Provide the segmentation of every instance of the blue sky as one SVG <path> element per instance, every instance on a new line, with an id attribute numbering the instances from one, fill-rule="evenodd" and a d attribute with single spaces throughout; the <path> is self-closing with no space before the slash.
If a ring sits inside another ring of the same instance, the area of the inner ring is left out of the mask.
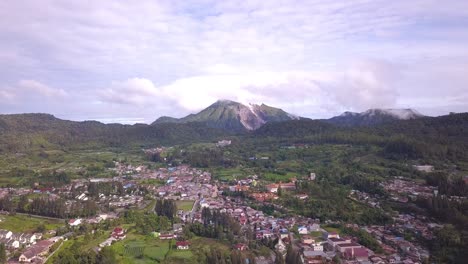
<path id="1" fill-rule="evenodd" d="M 387 1 L 376 0 L 310 1 L 140 1 L 136 4 L 130 1 L 18 1 L 0 1 L 0 113 L 47 112 L 66 119 L 132 123 L 137 122 L 150 122 L 162 115 L 179 117 L 202 109 L 218 99 L 229 99 L 247 103 L 265 103 L 298 115 L 315 118 L 331 117 L 344 111 L 363 111 L 369 108 L 413 108 L 427 115 L 438 115 L 468 110 L 468 1 L 401 0 Z"/>

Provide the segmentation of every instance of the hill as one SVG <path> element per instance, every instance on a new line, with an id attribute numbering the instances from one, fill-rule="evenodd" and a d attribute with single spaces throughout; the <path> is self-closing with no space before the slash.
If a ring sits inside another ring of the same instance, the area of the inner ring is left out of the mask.
<path id="1" fill-rule="evenodd" d="M 299 118 L 280 109 L 265 105 L 265 104 L 258 105 L 254 104 L 244 105 L 237 102 L 226 100 L 219 100 L 205 109 L 196 114 L 191 114 L 185 117 L 179 119 L 170 117 L 161 117 L 151 124 L 154 125 L 164 123 L 183 123 L 200 122 L 210 127 L 223 129 L 229 131 L 239 132 L 251 130 L 255 130 L 267 123 L 274 122 L 278 122 L 297 119 Z"/>
<path id="2" fill-rule="evenodd" d="M 195 122 L 187 124 L 164 123 L 151 126 L 143 124 L 132 125 L 110 124 L 105 124 L 94 121 L 77 122 L 59 119 L 49 114 L 15 114 L 13 115 L 0 115 L 0 151 L 17 152 L 31 149 L 56 147 L 61 148 L 80 148 L 104 146 L 120 147 L 124 147 L 132 145 L 168 145 L 200 141 L 213 140 L 223 137 L 228 132 L 208 127 L 204 124 Z"/>

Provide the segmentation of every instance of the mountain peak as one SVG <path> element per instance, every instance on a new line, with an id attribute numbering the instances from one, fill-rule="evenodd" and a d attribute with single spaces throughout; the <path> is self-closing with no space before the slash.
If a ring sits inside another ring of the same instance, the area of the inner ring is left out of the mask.
<path id="1" fill-rule="evenodd" d="M 264 104 L 259 105 L 250 103 L 246 105 L 230 100 L 218 100 L 207 108 L 196 114 L 191 114 L 180 119 L 168 117 L 160 117 L 152 124 L 165 123 L 178 123 L 199 122 L 204 123 L 210 127 L 221 128 L 227 130 L 236 131 L 255 130 L 269 122 L 276 122 L 297 119 L 299 118 L 286 112 L 281 109 L 268 106 Z"/>
<path id="2" fill-rule="evenodd" d="M 390 108 L 386 109 L 382 108 L 372 108 L 360 113 L 352 112 L 347 111 L 340 115 L 327 120 L 327 122 L 339 125 L 352 126 L 369 126 L 399 120 L 407 120 L 420 118 L 425 116 L 415 110 L 408 108 L 404 109 Z"/>
<path id="3" fill-rule="evenodd" d="M 360 114 L 365 115 L 374 115 L 378 114 L 389 115 L 394 117 L 398 119 L 405 120 L 418 118 L 423 116 L 422 114 L 415 110 L 410 108 L 401 109 L 391 108 L 386 109 L 376 108 L 372 108 Z"/>

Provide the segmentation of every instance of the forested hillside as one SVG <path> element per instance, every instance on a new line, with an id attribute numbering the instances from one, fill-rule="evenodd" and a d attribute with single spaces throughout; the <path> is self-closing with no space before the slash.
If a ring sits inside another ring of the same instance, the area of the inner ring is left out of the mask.
<path id="1" fill-rule="evenodd" d="M 208 127 L 200 123 L 178 124 L 171 124 L 167 123 L 151 126 L 142 124 L 132 125 L 110 124 L 105 124 L 94 121 L 76 122 L 58 119 L 51 115 L 45 114 L 19 114 L 17 115 L 0 115 L 0 151 L 7 152 L 19 152 L 37 149 L 100 147 L 123 147 L 143 145 L 169 145 L 208 140 L 212 140 L 227 134 L 228 132 Z"/>

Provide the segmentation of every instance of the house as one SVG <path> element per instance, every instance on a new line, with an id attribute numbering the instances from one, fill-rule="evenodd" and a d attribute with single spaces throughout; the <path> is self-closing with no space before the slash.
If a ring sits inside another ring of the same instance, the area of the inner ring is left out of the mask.
<path id="1" fill-rule="evenodd" d="M 111 236 L 110 238 L 109 238 L 103 242 L 99 244 L 99 247 L 103 248 L 104 247 L 112 245 L 113 242 L 117 240 L 117 239 Z"/>
<path id="2" fill-rule="evenodd" d="M 10 238 L 13 234 L 12 232 L 8 230 L 2 230 L 4 229 L 0 230 L 0 239 L 10 239 Z"/>
<path id="3" fill-rule="evenodd" d="M 309 180 L 312 181 L 314 181 L 316 178 L 316 174 L 311 172 L 309 176 Z"/>
<path id="4" fill-rule="evenodd" d="M 266 186 L 266 190 L 267 188 L 268 192 L 273 193 L 277 193 L 278 191 L 278 186 L 280 185 L 276 184 L 269 184 Z"/>
<path id="5" fill-rule="evenodd" d="M 47 240 L 43 240 L 28 248 L 21 254 L 19 258 L 19 262 L 32 262 L 35 258 L 43 256 L 47 254 L 54 243 L 53 241 Z"/>
<path id="6" fill-rule="evenodd" d="M 309 231 L 312 232 L 316 232 L 321 231 L 321 229 L 320 224 L 314 223 L 308 227 Z"/>
<path id="7" fill-rule="evenodd" d="M 114 229 L 111 235 L 111 236 L 116 239 L 124 239 L 126 237 L 125 232 L 121 227 L 118 227 L 114 228 Z"/>
<path id="8" fill-rule="evenodd" d="M 359 244 L 355 243 L 341 243 L 336 245 L 336 250 L 343 254 L 346 250 L 351 249 L 361 248 L 363 247 Z"/>
<path id="9" fill-rule="evenodd" d="M 325 260 L 326 255 L 324 252 L 320 251 L 305 250 L 303 253 L 303 263 L 310 264 L 316 264 L 323 263 L 324 258 Z"/>
<path id="10" fill-rule="evenodd" d="M 434 166 L 430 165 L 413 165 L 413 169 L 414 168 L 419 171 L 429 173 L 429 172 L 433 172 L 434 170 Z"/>
<path id="11" fill-rule="evenodd" d="M 70 219 L 69 221 L 69 225 L 72 226 L 77 226 L 81 224 L 82 220 L 83 219 L 79 219 L 80 218 L 76 219 Z"/>
<path id="12" fill-rule="evenodd" d="M 237 243 L 239 244 L 234 245 L 234 249 L 241 251 L 247 250 L 247 248 L 248 248 L 246 244 L 241 243 Z"/>
<path id="13" fill-rule="evenodd" d="M 187 241 L 177 241 L 176 244 L 177 249 L 180 250 L 188 250 L 189 248 L 190 243 Z"/>
<path id="14" fill-rule="evenodd" d="M 335 249 L 337 245 L 342 244 L 346 244 L 351 243 L 351 240 L 349 239 L 336 238 L 332 237 L 327 240 L 327 243 L 334 249 Z"/>
<path id="15" fill-rule="evenodd" d="M 184 231 L 183 230 L 183 225 L 181 224 L 175 223 L 177 224 L 173 224 L 173 230 L 175 233 L 180 232 Z"/>
<path id="16" fill-rule="evenodd" d="M 20 242 L 18 240 L 10 239 L 9 240 L 1 239 L 0 242 L 1 243 L 5 244 L 6 247 L 10 249 L 18 249 L 20 246 Z"/>
<path id="17" fill-rule="evenodd" d="M 336 232 L 325 232 L 323 235 L 325 239 L 334 238 L 340 238 L 339 234 Z"/>
<path id="18" fill-rule="evenodd" d="M 363 247 L 359 248 L 347 248 L 343 255 L 345 259 L 354 259 L 358 261 L 363 261 L 368 260 L 369 256 L 369 253 L 367 249 Z"/>
<path id="19" fill-rule="evenodd" d="M 301 243 L 309 245 L 315 242 L 315 239 L 309 235 L 304 235 L 302 236 L 301 237 Z"/>
<path id="20" fill-rule="evenodd" d="M 323 245 L 319 243 L 314 243 L 312 244 L 311 245 L 312 249 L 315 251 L 323 251 Z"/>
<path id="21" fill-rule="evenodd" d="M 174 239 L 174 235 L 172 234 L 160 234 L 159 239 L 163 240 L 167 240 Z"/>
<path id="22" fill-rule="evenodd" d="M 299 226 L 298 228 L 298 232 L 300 235 L 304 235 L 308 234 L 308 230 L 306 226 Z"/>

